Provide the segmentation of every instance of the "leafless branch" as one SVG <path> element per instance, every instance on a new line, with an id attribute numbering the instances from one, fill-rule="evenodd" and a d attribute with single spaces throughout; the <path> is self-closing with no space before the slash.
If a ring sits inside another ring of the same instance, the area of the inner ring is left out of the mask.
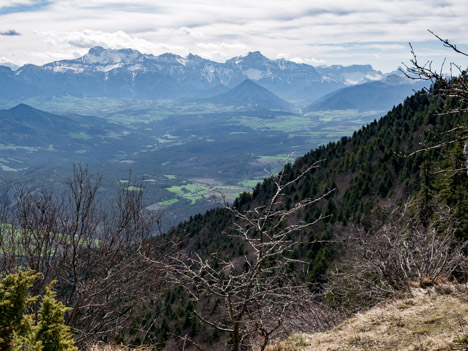
<path id="1" fill-rule="evenodd" d="M 223 304 L 215 319 L 197 308 L 194 312 L 200 321 L 209 326 L 230 335 L 231 348 L 236 351 L 256 347 L 263 351 L 271 339 L 283 327 L 285 318 L 297 305 L 314 297 L 308 289 L 304 288 L 289 267 L 291 261 L 287 256 L 297 242 L 289 239 L 292 234 L 302 232 L 324 217 L 321 217 L 311 223 L 300 221 L 300 215 L 305 209 L 327 197 L 333 190 L 311 199 L 305 199 L 286 209 L 282 205 L 286 189 L 299 181 L 319 165 L 320 161 L 311 165 L 292 179 L 286 180 L 284 170 L 272 179 L 275 189 L 273 196 L 264 204 L 243 211 L 225 202 L 225 197 L 221 194 L 223 208 L 234 216 L 234 221 L 232 238 L 242 243 L 248 252 L 245 256 L 228 259 L 214 254 L 204 258 L 194 251 L 172 257 L 173 281 L 185 288 L 196 301 L 202 301 L 211 296 L 222 300 Z M 299 264 L 307 264 L 302 260 L 294 260 Z"/>
<path id="2" fill-rule="evenodd" d="M 65 319 L 74 331 L 79 345 L 94 342 L 101 337 L 113 337 L 129 317 L 131 311 L 150 296 L 149 291 L 156 293 L 161 266 L 147 264 L 141 254 L 141 250 L 148 250 L 153 234 L 159 218 L 144 210 L 142 192 L 121 188 L 115 200 L 110 203 L 110 210 L 104 210 L 98 205 L 97 194 L 100 184 L 100 177 L 90 173 L 85 166 L 75 164 L 72 177 L 67 181 L 68 191 L 58 195 L 43 190 L 34 192 L 20 186 L 16 188 L 15 202 L 2 206 L 0 212 L 0 273 L 6 274 L 21 267 L 41 272 L 41 277 L 33 288 L 36 296 L 54 279 L 59 282 L 56 286 L 59 299 L 71 308 Z"/>
<path id="3" fill-rule="evenodd" d="M 441 208 L 437 219 L 428 226 L 421 225 L 411 213 L 415 206 L 415 202 L 407 202 L 400 208 L 392 209 L 388 218 L 384 223 L 378 224 L 381 220 L 380 215 L 373 226 L 374 230 L 369 232 L 358 226 L 347 236 L 342 240 L 346 248 L 347 255 L 332 273 L 329 285 L 329 296 L 334 298 L 339 303 L 353 311 L 365 308 L 400 291 L 407 289 L 411 284 L 418 284 L 422 286 L 435 284 L 439 281 L 449 279 L 455 270 L 468 270 L 468 260 L 465 254 L 467 243 L 458 241 L 455 236 L 456 224 L 449 208 Z"/>

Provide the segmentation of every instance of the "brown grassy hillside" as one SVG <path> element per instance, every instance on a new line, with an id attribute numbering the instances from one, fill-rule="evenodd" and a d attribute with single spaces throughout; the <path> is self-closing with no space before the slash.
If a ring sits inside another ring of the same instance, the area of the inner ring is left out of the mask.
<path id="1" fill-rule="evenodd" d="M 310 335 L 304 334 L 297 334 L 268 348 L 268 351 L 309 351 L 384 350 L 432 351 L 439 350 L 468 350 L 468 285 L 455 285 L 444 284 L 426 289 L 415 288 L 407 295 L 398 299 L 393 299 L 364 313 L 355 315 L 329 331 Z"/>

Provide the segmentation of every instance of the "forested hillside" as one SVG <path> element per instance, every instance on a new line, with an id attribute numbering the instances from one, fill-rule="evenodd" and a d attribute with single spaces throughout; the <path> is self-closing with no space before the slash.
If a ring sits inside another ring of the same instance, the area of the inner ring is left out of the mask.
<path id="1" fill-rule="evenodd" d="M 327 272 L 337 260 L 347 253 L 339 241 L 351 234 L 356 226 L 367 232 L 377 231 L 377 226 L 394 219 L 391 213 L 411 200 L 412 207 L 411 214 L 412 222 L 426 228 L 438 218 L 441 207 L 449 208 L 451 220 L 456 224 L 455 235 L 463 241 L 467 240 L 468 224 L 465 214 L 467 210 L 468 185 L 465 167 L 466 156 L 463 151 L 466 130 L 456 127 L 468 125 L 467 113 L 443 113 L 449 109 L 465 108 L 460 101 L 443 97 L 428 96 L 427 92 L 419 92 L 392 109 L 385 117 L 334 143 L 322 146 L 310 152 L 292 164 L 287 164 L 283 171 L 283 181 L 287 182 L 296 178 L 309 166 L 317 163 L 319 167 L 315 168 L 285 189 L 279 209 L 290 210 L 298 203 L 310 198 L 321 198 L 318 202 L 295 213 L 289 224 L 302 220 L 307 224 L 323 216 L 321 221 L 287 238 L 295 243 L 287 255 L 292 260 L 289 267 L 290 272 L 300 269 L 299 276 L 308 283 L 311 291 L 318 292 L 325 290 L 329 277 Z M 194 252 L 207 258 L 217 255 L 231 262 L 239 261 L 241 256 L 248 255 L 249 245 L 235 237 L 233 222 L 240 220 L 230 210 L 218 208 L 196 216 L 174 228 L 167 236 L 179 242 L 179 248 L 187 253 Z M 159 304 L 158 313 L 147 319 L 154 323 L 146 337 L 161 341 L 171 337 L 169 331 L 174 328 L 181 335 L 189 334 L 203 344 L 216 343 L 221 336 L 219 331 L 203 332 L 205 326 L 189 315 L 195 304 L 184 301 L 189 298 L 180 287 L 169 293 L 165 304 Z M 241 212 L 265 205 L 277 190 L 277 178 L 271 177 L 256 186 L 251 193 L 244 193 L 234 202 L 233 207 Z M 211 309 L 211 314 L 216 316 L 218 302 L 204 299 L 199 310 Z M 293 261 L 298 259 L 307 261 L 306 269 Z M 401 217 L 398 222 L 390 224 L 396 227 L 404 222 Z"/>
<path id="2" fill-rule="evenodd" d="M 329 232 L 335 223 L 345 227 L 350 222 L 363 222 L 376 206 L 386 200 L 398 199 L 402 201 L 410 197 L 416 197 L 427 205 L 421 216 L 430 219 L 430 203 L 436 198 L 439 203 L 445 203 L 461 214 L 466 210 L 466 190 L 467 181 L 465 172 L 457 172 L 448 180 L 444 173 L 458 169 L 464 164 L 463 141 L 456 142 L 445 147 L 424 151 L 424 147 L 443 143 L 456 138 L 456 132 L 446 133 L 459 125 L 466 125 L 468 118 L 465 114 L 449 115 L 440 113 L 444 108 L 446 102 L 441 98 L 430 101 L 425 94 L 420 92 L 409 98 L 403 103 L 393 108 L 387 115 L 356 132 L 350 138 L 344 137 L 338 142 L 319 147 L 300 158 L 293 165 L 287 164 L 284 169 L 285 178 L 289 180 L 294 178 L 307 166 L 319 161 L 321 166 L 312 172 L 288 189 L 284 201 L 285 208 L 306 197 L 314 197 L 335 189 L 316 209 L 304 211 L 303 215 L 308 222 L 321 214 L 328 217 L 322 222 L 320 230 L 314 229 L 314 232 Z M 211 251 L 211 245 L 219 246 L 219 241 L 214 238 L 222 234 L 230 222 L 228 214 L 223 209 L 214 209 L 203 215 L 198 215 L 174 229 L 171 234 L 185 233 L 194 242 L 206 251 Z M 252 193 L 244 193 L 234 202 L 234 206 L 243 209 L 262 203 L 276 190 L 272 177 L 254 187 Z M 465 232 L 467 223 L 463 223 L 464 227 L 460 227 L 460 235 Z"/>

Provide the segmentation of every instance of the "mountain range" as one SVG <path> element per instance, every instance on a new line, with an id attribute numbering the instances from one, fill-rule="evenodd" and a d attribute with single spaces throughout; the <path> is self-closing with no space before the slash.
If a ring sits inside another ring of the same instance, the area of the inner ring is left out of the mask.
<path id="1" fill-rule="evenodd" d="M 305 108 L 306 112 L 314 111 L 333 110 L 341 110 L 356 109 L 361 111 L 380 110 L 388 110 L 402 102 L 405 98 L 422 89 L 427 85 L 425 81 L 414 82 L 394 73 L 386 76 L 382 80 L 368 82 L 339 89 L 325 95 Z"/>
<path id="2" fill-rule="evenodd" d="M 387 77 L 369 65 L 354 65 L 346 67 L 339 65 L 314 67 L 310 65 L 281 59 L 272 60 L 262 55 L 259 51 L 251 52 L 246 55 L 232 58 L 223 63 L 213 61 L 191 54 L 185 57 L 168 53 L 157 56 L 149 54 L 143 54 L 133 49 L 105 49 L 101 47 L 94 47 L 85 55 L 77 59 L 57 61 L 40 66 L 28 64 L 14 70 L 5 66 L 0 66 L 0 95 L 5 99 L 44 98 L 67 95 L 82 97 L 89 96 L 120 98 L 134 98 L 158 100 L 176 100 L 185 98 L 206 98 L 214 96 L 217 89 L 221 88 L 221 94 L 248 79 L 278 95 L 282 99 L 306 105 L 314 102 L 325 95 L 346 87 L 350 87 L 367 82 L 379 81 Z"/>

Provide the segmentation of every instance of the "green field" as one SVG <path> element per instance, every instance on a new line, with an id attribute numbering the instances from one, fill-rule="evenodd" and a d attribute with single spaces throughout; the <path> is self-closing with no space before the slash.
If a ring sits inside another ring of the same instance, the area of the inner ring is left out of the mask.
<path id="1" fill-rule="evenodd" d="M 210 185 L 199 183 L 187 183 L 189 184 L 178 185 L 174 185 L 166 189 L 170 192 L 191 202 L 191 204 L 195 204 L 198 200 L 207 199 L 215 199 L 213 198 L 221 199 L 221 193 L 225 196 L 228 201 L 232 201 L 236 197 L 242 192 L 248 190 L 249 187 L 242 186 L 220 185 L 208 186 Z"/>
<path id="2" fill-rule="evenodd" d="M 169 200 L 164 201 L 158 203 L 161 205 L 164 206 L 170 206 L 178 202 L 180 200 L 176 199 L 171 199 Z"/>

